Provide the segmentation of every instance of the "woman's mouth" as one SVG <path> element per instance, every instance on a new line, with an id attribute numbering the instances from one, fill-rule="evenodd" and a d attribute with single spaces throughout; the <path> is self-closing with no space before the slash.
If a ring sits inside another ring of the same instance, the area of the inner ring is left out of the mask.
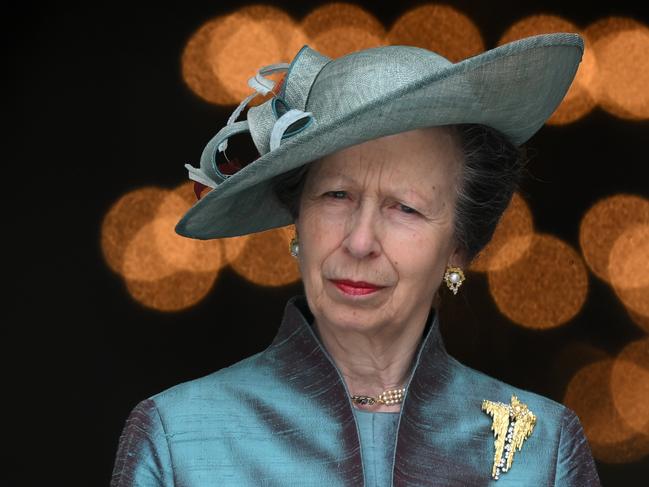
<path id="1" fill-rule="evenodd" d="M 378 286 L 373 284 L 360 281 L 340 280 L 331 280 L 338 288 L 346 294 L 351 295 L 365 295 L 373 293 L 383 288 L 385 286 Z"/>

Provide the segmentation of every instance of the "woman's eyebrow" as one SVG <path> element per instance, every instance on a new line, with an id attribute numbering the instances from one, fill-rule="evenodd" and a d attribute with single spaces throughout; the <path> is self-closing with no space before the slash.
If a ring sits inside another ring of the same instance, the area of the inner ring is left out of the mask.
<path id="1" fill-rule="evenodd" d="M 389 189 L 388 193 L 396 195 L 404 195 L 408 197 L 414 197 L 429 208 L 433 208 L 433 200 L 432 191 L 430 191 L 423 193 L 411 186 L 396 186 Z M 343 180 L 352 184 L 357 185 L 358 183 L 355 178 L 343 173 L 325 173 L 318 178 L 320 182 L 327 182 L 333 180 Z"/>
<path id="2" fill-rule="evenodd" d="M 409 196 L 412 195 L 429 208 L 432 208 L 433 204 L 433 198 L 431 193 L 422 193 L 411 187 L 412 188 L 404 188 L 399 190 L 400 194 L 404 194 Z"/>

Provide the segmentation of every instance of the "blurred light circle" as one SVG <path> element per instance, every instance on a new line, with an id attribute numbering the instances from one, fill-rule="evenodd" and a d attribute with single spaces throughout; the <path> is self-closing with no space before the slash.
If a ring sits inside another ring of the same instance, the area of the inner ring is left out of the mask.
<path id="1" fill-rule="evenodd" d="M 177 270 L 164 259 L 160 252 L 162 248 L 157 244 L 156 235 L 156 219 L 145 224 L 129 242 L 124 254 L 123 259 L 122 274 L 125 279 L 147 282 L 155 281 L 171 275 Z"/>
<path id="2" fill-rule="evenodd" d="M 289 227 L 280 227 L 249 235 L 244 248 L 236 259 L 230 261 L 230 265 L 239 275 L 256 284 L 266 286 L 280 286 L 290 284 L 299 280 L 300 276 L 297 261 L 289 252 L 289 244 L 292 233 Z"/>
<path id="3" fill-rule="evenodd" d="M 101 226 L 100 241 L 103 256 L 107 264 L 115 273 L 122 274 L 124 254 L 130 242 L 140 230 L 144 226 L 154 218 L 160 203 L 169 191 L 165 189 L 149 186 L 132 191 L 122 196 L 112 205 L 103 218 Z"/>
<path id="4" fill-rule="evenodd" d="M 229 105 L 237 103 L 237 99 L 229 89 L 215 74 L 212 68 L 213 60 L 212 45 L 213 39 L 226 38 L 235 32 L 236 27 L 235 23 L 225 23 L 225 17 L 218 17 L 203 24 L 190 38 L 184 48 L 181 58 L 181 64 L 182 78 L 190 89 L 198 96 L 208 102 L 221 105 Z"/>
<path id="5" fill-rule="evenodd" d="M 649 316 L 644 316 L 634 312 L 627 307 L 626 310 L 630 319 L 641 328 L 645 331 L 649 333 Z"/>
<path id="6" fill-rule="evenodd" d="M 610 252 L 608 270 L 611 284 L 616 294 L 627 308 L 631 309 L 638 314 L 649 317 L 649 225 L 635 225 L 626 229 L 616 240 Z"/>
<path id="7" fill-rule="evenodd" d="M 169 312 L 182 310 L 190 307 L 203 300 L 212 288 L 215 281 L 216 272 L 197 272 L 177 271 L 154 281 L 145 281 L 134 279 L 126 279 L 127 288 L 132 298 L 144 306 L 160 311 Z"/>
<path id="8" fill-rule="evenodd" d="M 158 247 L 158 252 L 169 265 L 175 270 L 182 270 L 202 272 L 214 272 L 219 271 L 222 265 L 222 247 L 217 239 L 200 240 L 182 236 L 175 232 L 175 227 L 183 215 L 187 212 L 190 207 L 185 198 L 177 191 L 170 191 L 161 202 L 153 225 L 155 242 Z"/>
<path id="9" fill-rule="evenodd" d="M 629 17 L 608 17 L 593 24 L 586 29 L 586 33 L 592 40 L 593 50 L 597 59 L 598 75 L 592 87 L 593 95 L 602 108 L 617 117 L 633 120 L 640 120 L 649 118 L 649 58 L 649 27 Z"/>
<path id="10" fill-rule="evenodd" d="M 256 74 L 257 70 L 262 66 L 283 61 L 284 53 L 270 21 L 270 15 L 287 15 L 273 7 L 256 5 L 258 12 L 254 13 L 241 9 L 223 19 L 223 23 L 231 23 L 235 25 L 231 35 L 224 37 L 213 37 L 210 45 L 211 63 L 212 71 L 221 84 L 228 87 L 229 91 L 235 99 L 237 104 L 254 91 L 248 84 L 248 79 Z M 254 99 L 255 103 L 250 102 L 250 107 L 262 100 L 262 94 Z"/>
<path id="11" fill-rule="evenodd" d="M 334 59 L 355 51 L 385 45 L 385 30 L 383 25 L 374 15 L 363 8 L 353 4 L 345 3 L 330 3 L 314 9 L 303 19 L 300 25 L 302 30 L 309 40 L 310 47 L 323 54 Z"/>
<path id="12" fill-rule="evenodd" d="M 628 228 L 640 224 L 649 224 L 649 201 L 639 196 L 624 194 L 619 194 L 604 198 L 594 204 L 582 218 L 579 230 L 579 240 L 582 253 L 587 264 L 596 275 L 605 281 L 609 283 L 609 259 L 612 248 L 616 241 Z"/>
<path id="13" fill-rule="evenodd" d="M 231 14 L 218 17 L 203 24 L 189 39 L 183 52 L 181 61 L 183 78 L 191 90 L 206 101 L 221 105 L 237 105 L 243 99 L 255 91 L 248 85 L 248 79 L 256 74 L 257 70 L 263 66 L 283 62 L 288 62 L 308 40 L 294 20 L 282 10 L 266 5 L 249 5 L 241 8 Z M 249 102 L 247 106 L 256 106 L 269 99 L 271 94 L 263 95 L 259 94 Z M 274 73 L 266 76 L 277 82 L 284 73 Z"/>
<path id="14" fill-rule="evenodd" d="M 251 237 L 252 234 L 233 237 L 228 237 L 219 239 L 224 257 L 225 261 L 230 264 L 238 259 L 238 258 L 244 250 L 248 241 Z"/>
<path id="15" fill-rule="evenodd" d="M 649 338 L 630 343 L 619 353 L 614 362 L 611 377 L 611 391 L 615 408 L 627 425 L 639 433 L 649 436 Z"/>
<path id="16" fill-rule="evenodd" d="M 531 245 L 534 232 L 532 214 L 526 202 L 518 193 L 514 193 L 508 207 L 502 215 L 490 242 L 476 257 L 468 269 L 474 271 L 492 271 L 503 270 L 523 257 Z"/>
<path id="17" fill-rule="evenodd" d="M 425 4 L 408 10 L 394 22 L 387 35 L 388 43 L 394 45 L 409 45 L 424 48 L 440 54 L 452 62 L 457 62 L 485 51 L 484 41 L 478 28 L 472 20 L 456 8 L 448 5 L 434 4 Z"/>
<path id="18" fill-rule="evenodd" d="M 528 328 L 541 329 L 557 327 L 572 319 L 581 309 L 585 301 L 588 289 L 588 276 L 580 256 L 568 244 L 553 236 L 546 234 L 535 234 L 532 243 L 525 256 L 503 270 L 488 272 L 489 289 L 494 300 L 500 311 L 512 321 Z"/>
<path id="19" fill-rule="evenodd" d="M 613 359 L 605 359 L 588 365 L 580 369 L 569 382 L 563 401 L 565 405 L 576 412 L 582 425 L 593 454 L 598 460 L 609 463 L 627 463 L 639 460 L 649 452 L 649 437 L 639 434 L 624 421 L 614 406 L 610 388 L 611 375 L 614 364 Z"/>

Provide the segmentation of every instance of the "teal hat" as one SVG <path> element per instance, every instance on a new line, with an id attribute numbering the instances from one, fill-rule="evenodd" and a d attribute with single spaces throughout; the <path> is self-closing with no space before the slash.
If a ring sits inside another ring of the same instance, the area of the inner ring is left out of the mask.
<path id="1" fill-rule="evenodd" d="M 202 240 L 243 235 L 293 224 L 292 216 L 273 194 L 272 184 L 275 177 L 338 150 L 376 138 L 425 127 L 461 123 L 480 123 L 498 130 L 518 147 L 537 132 L 560 104 L 573 80 L 584 51 L 583 39 L 576 33 L 552 33 L 532 36 L 508 43 L 455 63 L 432 51 L 414 46 L 390 45 L 356 51 L 332 60 L 304 44 L 290 63 L 280 63 L 262 67 L 247 83 L 256 91 L 242 101 L 223 128 L 210 140 L 202 152 L 199 168 L 184 164 L 196 185 L 214 188 L 193 204 L 176 225 L 175 230 L 179 235 Z M 243 167 L 236 166 L 224 156 L 229 136 L 249 132 L 259 154 L 258 158 Z M 249 107 L 246 121 L 235 121 L 249 101 L 257 95 L 270 93 L 274 95 L 259 106 Z M 286 71 L 281 83 L 275 83 L 263 74 Z"/>

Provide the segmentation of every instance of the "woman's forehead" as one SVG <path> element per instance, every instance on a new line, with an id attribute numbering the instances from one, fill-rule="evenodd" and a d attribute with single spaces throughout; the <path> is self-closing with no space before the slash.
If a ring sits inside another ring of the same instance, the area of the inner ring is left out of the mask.
<path id="1" fill-rule="evenodd" d="M 458 165 L 459 152 L 452 139 L 445 133 L 428 134 L 421 132 L 414 135 L 410 132 L 371 140 L 357 145 L 348 147 L 326 156 L 317 161 L 310 172 L 315 180 L 336 179 L 360 185 L 372 184 L 373 181 L 382 185 L 389 184 L 429 188 L 431 184 L 444 185 L 454 179 Z"/>
<path id="2" fill-rule="evenodd" d="M 322 158 L 322 160 L 331 163 L 346 163 L 351 160 L 356 160 L 360 162 L 367 160 L 389 162 L 407 159 L 416 162 L 423 162 L 433 160 L 455 159 L 459 152 L 456 140 L 448 127 L 429 127 L 402 132 L 373 139 L 341 149 Z"/>

